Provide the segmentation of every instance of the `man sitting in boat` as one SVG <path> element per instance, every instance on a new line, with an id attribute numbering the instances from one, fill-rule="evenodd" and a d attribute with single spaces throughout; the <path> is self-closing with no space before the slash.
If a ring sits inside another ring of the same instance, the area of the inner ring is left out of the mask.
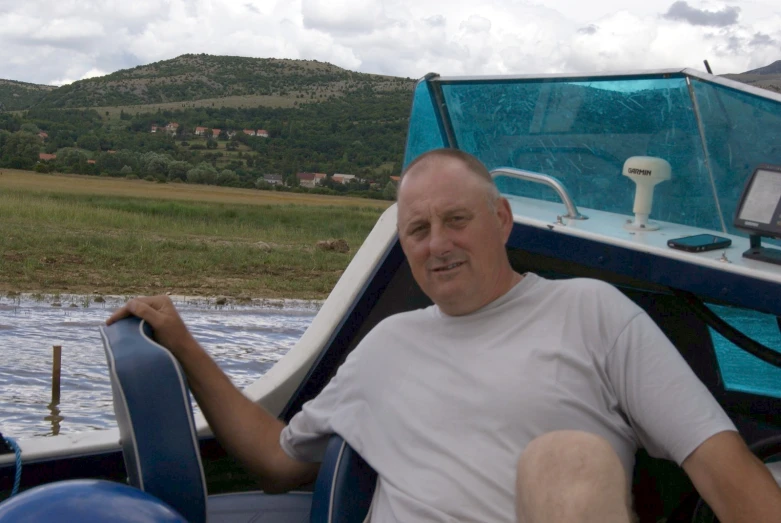
<path id="1" fill-rule="evenodd" d="M 109 319 L 109 323 L 132 313 L 151 323 L 157 339 L 181 361 L 194 395 L 221 444 L 258 476 L 265 491 L 286 491 L 314 481 L 330 434 L 339 433 L 380 475 L 372 506 L 372 521 L 629 522 L 632 518 L 630 487 L 636 449 L 641 445 L 653 456 L 670 459 L 682 466 L 721 521 L 777 521 L 781 514 L 781 491 L 764 465 L 751 454 L 729 418 L 649 316 L 614 287 L 592 279 L 550 281 L 530 273 L 523 275 L 512 270 L 505 248 L 514 222 L 509 203 L 498 192 L 484 166 L 476 158 L 457 150 L 436 150 L 420 156 L 406 169 L 398 193 L 398 234 L 415 280 L 435 305 L 389 317 L 376 326 L 350 355 L 326 388 L 286 425 L 245 397 L 192 337 L 167 296 L 133 299 Z"/>

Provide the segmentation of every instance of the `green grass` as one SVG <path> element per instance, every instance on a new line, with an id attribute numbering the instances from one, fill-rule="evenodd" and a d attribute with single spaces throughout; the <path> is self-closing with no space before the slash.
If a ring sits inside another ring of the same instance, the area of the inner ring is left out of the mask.
<path id="1" fill-rule="evenodd" d="M 274 204 L 261 205 L 202 201 L 180 201 L 110 195 L 77 194 L 0 187 L 0 291 L 56 293 L 143 294 L 166 292 L 191 295 L 219 295 L 253 297 L 325 298 L 382 212 L 377 206 Z M 343 254 L 315 249 L 315 242 L 332 238 L 344 238 L 350 246 L 350 253 Z"/>

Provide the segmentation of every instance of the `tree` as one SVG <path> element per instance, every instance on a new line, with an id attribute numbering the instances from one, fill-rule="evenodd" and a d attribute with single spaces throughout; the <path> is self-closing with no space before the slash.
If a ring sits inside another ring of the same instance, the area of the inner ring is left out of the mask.
<path id="1" fill-rule="evenodd" d="M 229 169 L 223 169 L 219 174 L 216 181 L 216 184 L 222 186 L 238 186 L 240 182 L 239 176 L 233 171 Z"/>
<path id="2" fill-rule="evenodd" d="M 193 167 L 190 163 L 183 161 L 174 161 L 168 164 L 168 178 L 170 182 L 176 179 L 183 181 L 187 181 L 187 174 L 189 170 Z"/>
<path id="3" fill-rule="evenodd" d="M 100 139 L 93 133 L 88 133 L 80 136 L 76 143 L 78 147 L 86 150 L 93 151 L 100 151 Z"/>
<path id="4" fill-rule="evenodd" d="M 122 176 L 127 176 L 133 174 L 133 170 L 132 169 L 129 165 L 125 165 L 119 171 Z"/>
<path id="5" fill-rule="evenodd" d="M 56 160 L 57 165 L 61 171 L 75 173 L 84 173 L 87 166 L 87 156 L 81 151 L 77 149 L 70 148 L 60 151 Z"/>
<path id="6" fill-rule="evenodd" d="M 203 162 L 187 172 L 187 182 L 193 183 L 215 185 L 217 180 L 218 174 L 217 170 L 209 164 L 205 162 Z"/>
<path id="7" fill-rule="evenodd" d="M 20 130 L 31 134 L 35 134 L 37 135 L 40 131 L 40 130 L 34 123 L 26 122 L 21 125 Z"/>
<path id="8" fill-rule="evenodd" d="M 393 181 L 389 181 L 383 190 L 382 194 L 384 199 L 391 200 L 395 200 L 396 196 L 397 190 L 396 186 Z"/>
<path id="9" fill-rule="evenodd" d="M 3 163 L 7 166 L 19 169 L 31 169 L 38 160 L 41 143 L 39 138 L 35 135 L 20 131 L 12 134 L 8 138 L 2 151 Z"/>

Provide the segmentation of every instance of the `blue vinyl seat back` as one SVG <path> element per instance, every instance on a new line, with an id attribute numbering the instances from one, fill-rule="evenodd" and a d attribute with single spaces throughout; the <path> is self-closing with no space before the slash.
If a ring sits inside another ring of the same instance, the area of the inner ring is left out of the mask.
<path id="1" fill-rule="evenodd" d="M 377 480 L 377 474 L 366 461 L 339 436 L 334 434 L 330 440 L 316 481 L 311 510 L 310 523 L 363 523 L 369 514 Z"/>
<path id="2" fill-rule="evenodd" d="M 183 372 L 173 355 L 152 339 L 151 327 L 139 318 L 131 317 L 100 328 L 110 371 L 115 412 L 119 428 L 124 458 L 130 484 L 169 504 L 191 523 L 202 523 L 206 521 L 206 504 L 207 492 L 188 387 Z"/>

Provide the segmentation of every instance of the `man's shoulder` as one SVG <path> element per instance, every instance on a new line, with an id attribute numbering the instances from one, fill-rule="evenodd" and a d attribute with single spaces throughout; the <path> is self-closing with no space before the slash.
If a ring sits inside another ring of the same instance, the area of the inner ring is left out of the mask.
<path id="1" fill-rule="evenodd" d="M 418 309 L 396 313 L 389 316 L 380 321 L 372 330 L 389 330 L 394 331 L 401 328 L 413 328 L 419 325 L 428 323 L 435 317 L 431 311 L 431 306 L 426 308 Z"/>
<path id="2" fill-rule="evenodd" d="M 540 289 L 545 298 L 554 301 L 547 303 L 557 308 L 561 305 L 567 305 L 570 310 L 577 311 L 584 318 L 611 320 L 623 325 L 641 312 L 640 307 L 613 285 L 604 281 L 592 278 L 573 278 L 558 280 L 545 280 L 546 284 Z"/>
<path id="3" fill-rule="evenodd" d="M 564 294 L 575 296 L 595 297 L 593 296 L 612 297 L 619 299 L 627 299 L 618 289 L 611 284 L 594 278 L 578 277 L 569 279 L 551 280 L 545 279 L 543 280 L 550 289 L 554 289 Z"/>

